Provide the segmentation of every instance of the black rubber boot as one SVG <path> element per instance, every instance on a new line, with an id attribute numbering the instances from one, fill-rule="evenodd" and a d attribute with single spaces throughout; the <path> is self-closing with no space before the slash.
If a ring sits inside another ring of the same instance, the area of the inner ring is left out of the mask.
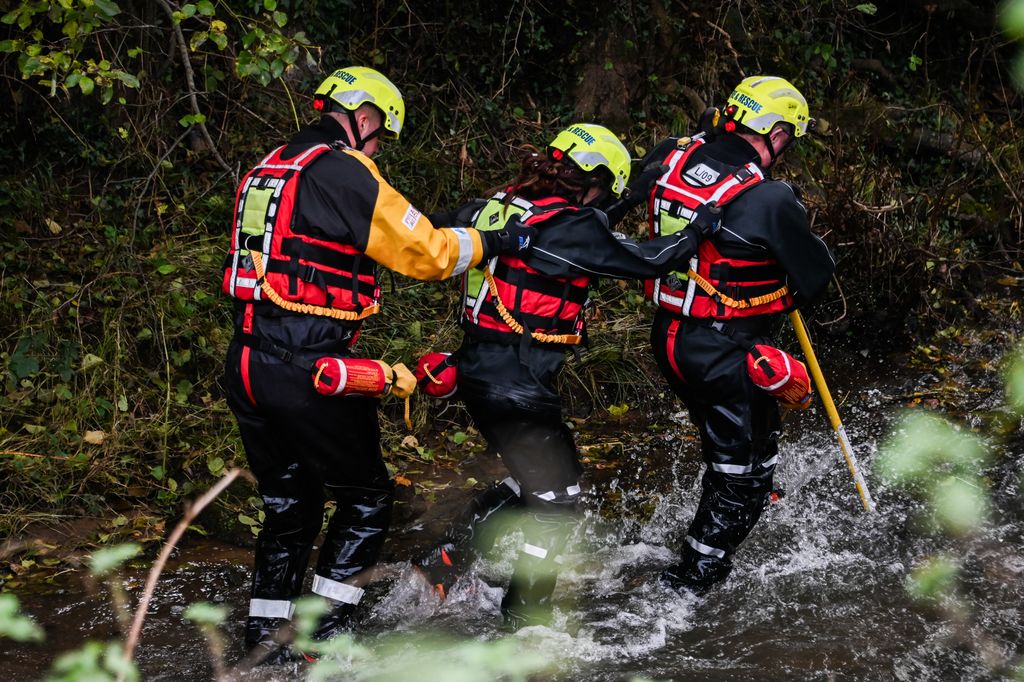
<path id="1" fill-rule="evenodd" d="M 557 578 L 558 565 L 556 559 L 562 552 L 575 526 L 575 519 L 571 514 L 563 512 L 529 514 L 524 517 L 524 544 L 517 562 L 508 588 L 501 605 L 505 629 L 514 631 L 527 626 L 548 624 L 551 618 L 552 598 Z"/>
<path id="2" fill-rule="evenodd" d="M 333 602 L 331 610 L 320 619 L 318 626 L 312 635 L 312 639 L 316 641 L 326 641 L 351 632 L 353 624 L 353 615 L 356 609 L 356 605 L 337 602 Z"/>
<path id="3" fill-rule="evenodd" d="M 251 616 L 247 618 L 245 630 L 245 644 L 250 665 L 278 664 L 292 661 L 293 657 L 288 644 L 292 638 L 290 621 L 283 618 L 267 618 Z"/>
<path id="4" fill-rule="evenodd" d="M 681 594 L 689 592 L 699 596 L 705 593 L 715 584 L 725 580 L 733 568 L 731 562 L 728 558 L 720 558 L 702 555 L 686 547 L 682 561 L 664 570 L 660 577 L 661 582 Z"/>
<path id="5" fill-rule="evenodd" d="M 503 617 L 503 629 L 512 632 L 531 625 L 546 625 L 550 623 L 552 606 L 552 597 L 556 582 L 553 562 L 543 566 L 535 566 L 530 570 L 523 570 L 518 568 L 501 603 L 501 610 Z"/>
<path id="6" fill-rule="evenodd" d="M 441 598 L 445 598 L 453 585 L 478 554 L 487 552 L 494 543 L 498 531 L 494 527 L 496 519 L 504 512 L 521 507 L 522 503 L 517 485 L 511 478 L 492 485 L 475 496 L 464 511 L 446 530 L 439 545 L 413 560 L 413 566 L 420 570 Z"/>

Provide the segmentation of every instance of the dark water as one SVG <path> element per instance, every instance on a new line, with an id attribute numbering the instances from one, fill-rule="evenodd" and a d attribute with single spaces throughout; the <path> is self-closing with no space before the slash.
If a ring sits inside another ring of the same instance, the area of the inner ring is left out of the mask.
<path id="1" fill-rule="evenodd" d="M 811 412 L 788 417 L 777 476 L 788 495 L 769 509 L 738 555 L 731 579 L 704 598 L 681 597 L 659 586 L 654 578 L 671 562 L 698 496 L 697 446 L 684 412 L 638 420 L 605 425 L 598 440 L 614 441 L 615 468 L 591 467 L 587 519 L 571 547 L 556 595 L 559 605 L 553 628 L 526 628 L 512 639 L 553 663 L 539 679 L 626 680 L 636 677 L 669 680 L 1002 680 L 978 652 L 983 645 L 1012 660 L 1024 654 L 1024 527 L 1020 489 L 1024 450 L 1018 444 L 998 451 L 991 474 L 994 518 L 981 537 L 957 542 L 931 535 L 920 520 L 924 506 L 901 491 L 885 489 L 870 476 L 879 512 L 864 514 L 823 414 Z M 508 537 L 439 604 L 402 561 L 421 539 L 419 519 L 399 527 L 390 544 L 382 580 L 371 588 L 372 602 L 355 641 L 376 652 L 381 662 L 371 668 L 356 662 L 333 679 L 377 679 L 394 659 L 416 660 L 426 649 L 413 635 L 426 634 L 485 641 L 498 638 L 500 586 L 510 573 L 516 538 Z M 200 600 L 229 604 L 232 612 L 223 630 L 230 662 L 238 659 L 247 599 L 248 551 L 204 540 L 188 546 L 162 577 L 137 655 L 145 680 L 204 680 L 212 674 L 201 635 L 180 617 L 185 604 Z M 78 576 L 66 576 L 61 591 L 39 586 L 20 594 L 25 609 L 48 629 L 46 648 L 9 645 L 0 656 L 3 679 L 37 679 L 45 674 L 54 652 L 117 634 L 112 610 L 105 592 L 87 593 Z M 848 399 L 841 409 L 854 448 L 868 473 L 891 423 L 900 395 L 927 382 L 876 375 L 847 378 L 835 393 Z M 940 610 L 912 601 L 906 590 L 907 573 L 925 557 L 947 550 L 963 560 L 966 613 L 958 624 Z M 308 667 L 267 668 L 244 679 L 305 679 Z M 978 413 L 997 407 L 998 396 L 973 395 L 971 409 Z M 481 461 L 476 477 L 500 476 L 500 467 Z M 468 664 L 457 679 L 492 679 Z M 456 511 L 461 500 L 431 511 L 440 518 Z M 131 575 L 128 588 L 138 594 L 144 574 Z M 386 679 L 423 679 L 407 670 Z"/>

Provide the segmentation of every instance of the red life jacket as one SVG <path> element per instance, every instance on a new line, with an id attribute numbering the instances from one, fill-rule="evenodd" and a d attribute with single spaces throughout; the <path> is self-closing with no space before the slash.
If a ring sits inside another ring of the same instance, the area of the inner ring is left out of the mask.
<path id="1" fill-rule="evenodd" d="M 376 263 L 353 246 L 316 238 L 295 231 L 296 207 L 301 173 L 332 149 L 328 144 L 318 144 L 287 161 L 281 158 L 284 145 L 271 153 L 244 177 L 237 192 L 231 246 L 224 265 L 223 291 L 234 298 L 244 301 L 273 300 L 275 304 L 297 312 L 349 319 L 361 319 L 379 311 L 380 290 L 376 278 Z M 249 249 L 258 249 L 266 283 L 260 280 Z"/>
<path id="2" fill-rule="evenodd" d="M 687 273 L 674 272 L 666 277 L 647 281 L 647 295 L 661 307 L 681 315 L 702 318 L 726 319 L 770 314 L 791 309 L 792 299 L 785 284 L 785 274 L 774 259 L 750 260 L 724 257 L 716 247 L 714 237 L 702 241 Z M 652 194 L 650 208 L 650 233 L 652 237 L 675 233 L 688 226 L 698 207 L 713 201 L 721 208 L 765 179 L 763 172 L 753 161 L 729 173 L 723 173 L 702 162 L 687 168 L 688 158 L 706 141 L 698 138 L 670 152 L 665 161 L 670 168 L 658 181 Z"/>
<path id="3" fill-rule="evenodd" d="M 511 343 L 519 341 L 526 330 L 533 333 L 561 337 L 557 339 L 537 339 L 556 343 L 579 344 L 584 326 L 583 310 L 589 300 L 588 292 L 590 277 L 567 278 L 546 276 L 531 268 L 522 259 L 511 256 L 501 256 L 490 260 L 485 266 L 491 273 L 499 301 L 522 330 L 518 332 L 504 320 L 484 274 L 478 270 L 469 270 L 463 278 L 463 326 L 468 333 L 483 340 Z M 558 197 L 530 200 L 514 196 L 507 206 L 503 203 L 506 193 L 500 191 L 485 204 L 474 218 L 474 227 L 479 230 L 501 229 L 510 217 L 516 216 L 523 222 L 544 231 L 551 219 L 563 211 L 577 210 L 568 201 Z"/>

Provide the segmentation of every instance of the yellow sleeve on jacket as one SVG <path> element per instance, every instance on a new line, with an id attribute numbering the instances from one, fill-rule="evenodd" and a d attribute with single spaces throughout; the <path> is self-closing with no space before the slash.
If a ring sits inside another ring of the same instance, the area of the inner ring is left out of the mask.
<path id="1" fill-rule="evenodd" d="M 483 246 L 479 232 L 471 228 L 449 228 L 435 229 L 428 219 L 403 196 L 383 179 L 373 161 L 361 154 L 355 154 L 379 182 L 379 191 L 371 222 L 365 254 L 377 262 L 401 274 L 420 280 L 439 280 L 458 275 L 479 263 L 483 255 Z"/>

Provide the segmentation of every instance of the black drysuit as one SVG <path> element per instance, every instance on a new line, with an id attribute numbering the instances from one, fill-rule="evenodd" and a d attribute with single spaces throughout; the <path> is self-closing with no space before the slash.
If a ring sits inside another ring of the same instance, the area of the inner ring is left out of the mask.
<path id="1" fill-rule="evenodd" d="M 556 561 L 575 525 L 574 514 L 579 499 L 581 466 L 572 434 L 563 421 L 556 381 L 564 362 L 566 348 L 534 341 L 505 343 L 481 340 L 474 335 L 474 326 L 466 320 L 466 335 L 458 356 L 458 391 L 475 423 L 508 468 L 511 477 L 481 492 L 446 533 L 440 548 L 418 563 L 438 565 L 439 550 L 444 548 L 446 559 L 463 567 L 474 553 L 485 550 L 495 536 L 486 526 L 501 510 L 520 509 L 523 513 L 524 543 L 502 609 L 511 628 L 545 621 L 548 614 L 551 595 L 555 587 Z M 563 278 L 582 277 L 651 278 L 685 265 L 696 251 L 700 235 L 694 226 L 661 239 L 638 243 L 609 231 L 605 214 L 594 207 L 562 212 L 544 221 L 531 251 L 524 259 L 527 265 L 547 276 Z"/>
<path id="2" fill-rule="evenodd" d="M 323 355 L 349 356 L 361 323 L 291 312 L 266 301 L 236 301 L 235 335 L 228 351 L 225 374 L 228 403 L 236 417 L 250 467 L 257 479 L 265 517 L 256 545 L 251 600 L 246 636 L 248 646 L 268 641 L 281 623 L 292 616 L 292 601 L 300 594 L 313 543 L 321 529 L 327 496 L 337 503 L 318 557 L 312 591 L 333 600 L 334 608 L 321 624 L 320 635 L 327 637 L 348 620 L 349 613 L 363 595 L 364 571 L 377 561 L 390 521 L 393 486 L 380 452 L 377 399 L 361 396 L 327 397 L 314 390 L 309 365 Z M 301 173 L 291 225 L 296 234 L 355 247 L 365 258 L 417 279 L 440 279 L 459 274 L 483 258 L 483 241 L 473 229 L 434 229 L 430 222 L 381 177 L 372 159 L 346 147 L 326 153 Z M 316 144 L 346 140 L 346 132 L 332 117 L 326 117 L 295 135 L 282 154 L 286 162 Z"/>
<path id="3" fill-rule="evenodd" d="M 719 330 L 707 326 L 710 320 L 696 320 L 659 307 L 654 319 L 651 339 L 656 361 L 674 392 L 682 399 L 700 433 L 705 470 L 700 501 L 682 547 L 682 561 L 665 572 L 663 579 L 671 585 L 699 591 L 726 577 L 731 569 L 731 557 L 758 520 L 771 493 L 781 425 L 777 400 L 753 384 L 746 371 L 746 355 L 751 342 L 773 344 L 770 336 L 777 314 L 735 318 Z M 810 231 L 804 207 L 788 183 L 767 179 L 724 206 L 720 228 L 711 239 L 723 257 L 752 261 L 775 260 L 786 274 L 786 282 L 797 306 L 810 302 L 824 292 L 836 264 L 824 242 Z M 726 135 L 700 147 L 688 160 L 687 169 L 707 158 L 738 167 L 758 158 L 754 148 L 738 136 Z M 675 146 L 673 140 L 654 149 L 644 165 L 662 158 Z"/>

